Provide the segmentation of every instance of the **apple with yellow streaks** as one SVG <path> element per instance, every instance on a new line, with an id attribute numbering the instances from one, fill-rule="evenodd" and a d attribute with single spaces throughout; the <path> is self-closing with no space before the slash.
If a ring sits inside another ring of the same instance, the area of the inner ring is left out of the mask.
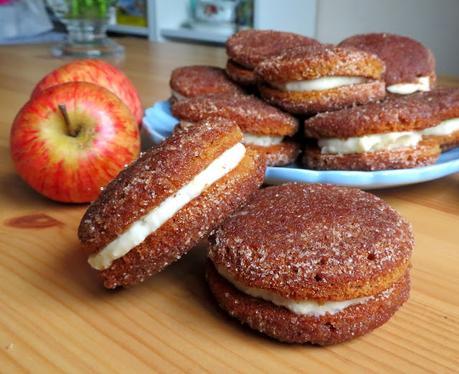
<path id="1" fill-rule="evenodd" d="M 93 59 L 84 59 L 82 60 L 76 60 L 61 66 L 46 75 L 35 87 L 31 97 L 33 97 L 43 90 L 58 84 L 69 82 L 80 81 L 92 83 L 102 86 L 109 90 L 121 99 L 130 109 L 140 126 L 143 114 L 143 111 L 140 99 L 136 89 L 127 76 L 121 71 L 110 64 L 101 60 Z"/>
<path id="2" fill-rule="evenodd" d="M 35 95 L 24 105 L 15 118 L 10 134 L 10 151 L 17 172 L 32 188 L 51 199 L 62 202 L 82 203 L 95 200 L 103 187 L 111 180 L 127 165 L 138 157 L 140 150 L 140 141 L 139 128 L 133 115 L 127 106 L 115 95 L 108 90 L 95 84 L 84 82 L 71 82 L 53 86 Z"/>

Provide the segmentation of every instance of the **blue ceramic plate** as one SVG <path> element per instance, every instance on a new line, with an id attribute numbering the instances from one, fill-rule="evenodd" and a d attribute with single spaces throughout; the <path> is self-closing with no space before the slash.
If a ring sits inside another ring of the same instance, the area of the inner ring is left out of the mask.
<path id="1" fill-rule="evenodd" d="M 278 184 L 291 181 L 315 183 L 330 183 L 338 185 L 352 186 L 367 189 L 384 188 L 418 183 L 437 179 L 454 173 L 459 172 L 459 147 L 442 154 L 436 164 L 422 168 L 376 171 L 371 172 L 357 171 L 319 171 L 300 168 L 297 164 L 286 167 L 268 167 L 265 176 L 265 183 L 270 184 Z M 178 120 L 172 116 L 168 101 L 161 101 L 156 103 L 153 107 L 147 109 L 143 119 L 144 129 L 152 141 L 156 144 L 160 142 L 170 135 Z"/>

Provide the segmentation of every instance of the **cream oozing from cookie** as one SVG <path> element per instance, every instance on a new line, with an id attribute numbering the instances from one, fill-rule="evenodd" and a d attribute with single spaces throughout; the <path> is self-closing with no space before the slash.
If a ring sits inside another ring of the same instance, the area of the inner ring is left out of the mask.
<path id="1" fill-rule="evenodd" d="M 141 243 L 150 235 L 158 229 L 176 213 L 187 204 L 202 193 L 208 187 L 223 177 L 236 167 L 244 157 L 246 150 L 242 143 L 238 143 L 225 151 L 189 182 L 178 190 L 173 195 L 168 197 L 144 216 L 130 225 L 124 232 L 100 251 L 90 256 L 88 259 L 89 264 L 94 268 L 98 270 L 103 270 L 109 268 L 113 261 L 122 257 L 127 254 L 130 250 Z"/>
<path id="2" fill-rule="evenodd" d="M 345 154 L 371 152 L 382 150 L 391 150 L 406 147 L 415 147 L 423 137 L 418 132 L 393 132 L 391 133 L 374 134 L 358 137 L 352 137 L 343 139 L 339 138 L 333 138 L 319 139 L 318 144 L 321 150 L 321 153 L 334 154 Z"/>
<path id="3" fill-rule="evenodd" d="M 277 136 L 259 135 L 247 133 L 243 133 L 243 142 L 244 144 L 261 146 L 264 147 L 268 147 L 274 145 L 280 144 L 283 140 L 283 136 Z"/>
<path id="4" fill-rule="evenodd" d="M 240 291 L 250 296 L 271 302 L 276 305 L 284 307 L 296 314 L 300 315 L 320 317 L 326 314 L 336 314 L 353 305 L 365 304 L 376 297 L 374 296 L 368 296 L 346 300 L 334 301 L 330 301 L 322 303 L 312 300 L 294 300 L 288 299 L 269 291 L 261 289 L 249 287 L 246 286 L 234 279 L 223 266 L 216 265 L 216 269 L 219 274 Z M 393 289 L 389 289 L 378 295 L 389 296 Z"/>
<path id="5" fill-rule="evenodd" d="M 244 132 L 243 137 L 242 143 L 249 145 L 255 145 L 264 147 L 268 147 L 273 145 L 280 144 L 283 140 L 283 136 L 258 135 Z M 180 123 L 181 127 L 186 128 L 196 125 L 196 122 L 182 121 Z"/>
<path id="6" fill-rule="evenodd" d="M 291 81 L 282 84 L 278 83 L 269 83 L 273 86 L 283 91 L 294 92 L 320 91 L 351 85 L 360 84 L 366 82 L 368 78 L 353 76 L 331 76 L 327 77 L 323 77 L 309 80 Z"/>
<path id="7" fill-rule="evenodd" d="M 450 135 L 459 130 L 459 118 L 453 118 L 441 122 L 437 125 L 418 131 L 394 132 L 368 135 L 359 137 L 341 138 L 327 138 L 319 139 L 318 142 L 322 154 L 345 154 L 371 152 L 382 150 L 390 150 L 407 147 L 415 147 L 421 141 L 423 136 L 445 136 Z"/>
<path id="8" fill-rule="evenodd" d="M 424 129 L 424 130 L 420 131 L 421 134 L 427 136 L 445 136 L 450 135 L 457 131 L 459 131 L 459 118 L 453 118 L 440 122 L 438 125 Z"/>
<path id="9" fill-rule="evenodd" d="M 422 77 L 419 77 L 416 82 L 408 83 L 398 83 L 385 87 L 388 92 L 396 94 L 403 95 L 411 94 L 418 91 L 430 91 L 430 77 L 426 76 Z"/>

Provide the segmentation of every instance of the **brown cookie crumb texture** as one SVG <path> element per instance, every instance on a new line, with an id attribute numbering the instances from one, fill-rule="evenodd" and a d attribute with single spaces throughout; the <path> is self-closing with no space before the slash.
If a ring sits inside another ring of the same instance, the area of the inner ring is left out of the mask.
<path id="1" fill-rule="evenodd" d="M 336 112 L 322 113 L 304 122 L 305 135 L 314 138 L 333 138 L 337 137 L 344 138 L 361 136 L 380 133 L 419 130 L 434 126 L 445 120 L 459 117 L 459 88 L 443 88 L 427 92 L 420 92 L 409 95 L 391 97 L 381 102 L 371 103 L 361 106 L 344 109 Z"/>
<path id="2" fill-rule="evenodd" d="M 217 118 L 224 118 L 233 121 L 240 127 L 242 131 L 257 135 L 278 135 L 280 136 L 293 135 L 298 131 L 298 120 L 292 116 L 272 106 L 253 96 L 216 95 L 212 96 L 202 96 L 176 102 L 172 107 L 172 114 L 183 121 L 192 122 L 197 122 Z"/>
<path id="3" fill-rule="evenodd" d="M 353 170 L 368 171 L 415 168 L 434 164 L 440 156 L 440 148 L 437 141 L 427 140 L 423 140 L 415 147 L 407 147 L 398 149 L 359 153 L 347 154 L 321 154 L 319 147 L 310 147 L 305 149 L 303 155 L 303 164 L 307 169 L 324 170 Z"/>
<path id="4" fill-rule="evenodd" d="M 301 46 L 321 45 L 318 41 L 301 35 L 287 32 L 268 30 L 244 30 L 235 34 L 229 38 L 226 44 L 226 50 L 229 57 L 237 63 L 245 67 L 253 69 L 259 63 L 267 58 L 274 56 L 290 48 Z"/>
<path id="5" fill-rule="evenodd" d="M 300 153 L 300 147 L 298 143 L 291 141 L 284 141 L 279 144 L 274 145 L 266 147 L 249 144 L 245 146 L 249 149 L 253 149 L 259 153 L 263 154 L 267 161 L 267 166 L 283 166 L 288 165 L 294 162 Z"/>
<path id="6" fill-rule="evenodd" d="M 170 82 L 171 89 L 186 97 L 191 97 L 203 95 L 229 93 L 234 94 L 239 94 L 243 93 L 242 89 L 230 80 L 227 76 L 224 69 L 217 67 L 196 65 L 194 66 L 187 66 L 174 69 L 171 75 Z"/>
<path id="7" fill-rule="evenodd" d="M 456 147 L 459 146 L 459 131 L 457 131 L 449 135 L 441 136 L 426 136 L 423 138 L 433 141 L 438 144 L 440 145 L 441 149 L 443 152 Z"/>
<path id="8" fill-rule="evenodd" d="M 123 232 L 132 223 L 137 220 L 188 182 L 223 152 L 242 140 L 242 134 L 236 124 L 220 119 L 209 122 L 204 122 L 191 128 L 176 131 L 167 139 L 159 145 L 150 149 L 120 173 L 113 181 L 109 183 L 96 201 L 91 204 L 81 220 L 78 231 L 78 235 L 85 249 L 89 253 L 97 252 Z"/>
<path id="9" fill-rule="evenodd" d="M 343 47 L 353 47 L 376 55 L 385 62 L 386 68 L 384 75 L 384 79 L 388 85 L 403 83 L 415 82 L 418 77 L 425 76 L 430 77 L 431 87 L 435 84 L 436 79 L 435 68 L 435 61 L 433 53 L 427 48 L 419 42 L 410 38 L 404 36 L 385 33 L 368 33 L 353 36 L 342 41 L 338 46 Z"/>
<path id="10" fill-rule="evenodd" d="M 290 81 L 307 80 L 330 76 L 353 76 L 364 77 L 377 80 L 381 78 L 384 71 L 384 63 L 375 55 L 360 50 L 327 46 L 314 46 L 310 47 L 301 47 L 288 50 L 281 54 L 265 60 L 256 67 L 255 72 L 261 81 L 267 82 L 282 83 Z"/>
<path id="11" fill-rule="evenodd" d="M 356 189 L 329 185 L 292 183 L 260 190 L 244 208 L 227 219 L 211 239 L 209 258 L 217 265 L 223 266 L 235 279 L 248 287 L 268 290 L 286 298 L 298 300 L 311 299 L 320 301 L 333 300 L 345 300 L 376 294 L 384 290 L 401 277 L 408 267 L 414 241 L 410 226 L 397 212 L 376 196 Z"/>
<path id="12" fill-rule="evenodd" d="M 350 106 L 359 105 L 383 99 L 386 95 L 384 82 L 380 81 L 373 81 L 356 85 L 345 86 L 321 91 L 297 92 L 288 92 L 277 89 L 265 84 L 259 85 L 259 91 L 262 97 L 268 102 L 292 114 L 307 115 L 314 114 L 322 112 L 339 110 Z"/>
<path id="13" fill-rule="evenodd" d="M 392 285 L 392 292 L 388 294 L 382 294 L 364 304 L 351 306 L 334 315 L 328 314 L 319 317 L 298 315 L 285 308 L 264 300 L 252 297 L 239 291 L 217 273 L 213 265 L 209 262 L 206 269 L 206 276 L 211 291 L 221 308 L 237 319 L 251 328 L 282 342 L 291 343 L 310 343 L 320 345 L 327 345 L 340 343 L 363 335 L 382 325 L 389 320 L 402 304 L 408 300 L 410 288 L 409 272 L 407 271 L 402 278 Z"/>
<path id="14" fill-rule="evenodd" d="M 230 79 L 239 84 L 246 86 L 251 86 L 256 85 L 258 81 L 253 69 L 246 68 L 239 64 L 229 59 L 226 66 L 226 72 Z"/>
<path id="15" fill-rule="evenodd" d="M 114 261 L 111 267 L 106 270 L 99 272 L 106 288 L 112 288 L 120 286 L 130 286 L 143 281 L 154 274 L 162 270 L 171 263 L 177 260 L 191 249 L 224 221 L 227 216 L 246 203 L 263 182 L 265 167 L 265 161 L 263 157 L 252 151 L 248 150 L 246 156 L 235 169 L 212 185 L 178 212 L 155 232 L 147 237 L 144 242 L 134 248 L 121 258 Z"/>

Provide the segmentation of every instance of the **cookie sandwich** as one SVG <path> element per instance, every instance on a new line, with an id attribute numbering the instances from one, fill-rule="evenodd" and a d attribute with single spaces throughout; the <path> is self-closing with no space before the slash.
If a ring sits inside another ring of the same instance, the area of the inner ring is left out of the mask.
<path id="1" fill-rule="evenodd" d="M 77 234 L 87 253 L 89 265 L 98 271 L 106 287 L 130 286 L 143 281 L 178 259 L 192 248 L 213 229 L 219 226 L 228 215 L 245 203 L 263 182 L 265 162 L 262 156 L 241 144 L 242 134 L 236 124 L 222 120 L 215 120 L 177 131 L 158 146 L 150 149 L 135 162 L 122 171 L 103 191 L 98 199 L 92 203 L 82 218 Z"/>
<path id="2" fill-rule="evenodd" d="M 288 112 L 303 115 L 310 115 L 320 112 L 337 110 L 348 106 L 359 105 L 382 99 L 385 95 L 385 87 L 384 82 L 381 78 L 384 71 L 384 62 L 373 54 L 353 49 L 339 48 L 331 46 L 314 46 L 312 47 L 302 47 L 288 50 L 280 55 L 264 60 L 256 67 L 255 71 L 260 81 L 259 90 L 263 98 L 272 104 L 278 106 Z"/>
<path id="3" fill-rule="evenodd" d="M 244 30 L 235 34 L 228 39 L 226 43 L 226 48 L 228 59 L 226 67 L 226 71 L 229 77 L 236 82 L 242 85 L 256 85 L 257 78 L 254 72 L 255 66 L 265 59 L 276 55 L 290 48 L 301 46 L 320 45 L 318 41 L 295 33 L 267 30 Z"/>
<path id="4" fill-rule="evenodd" d="M 243 142 L 247 148 L 255 150 L 266 157 L 268 166 L 280 166 L 292 163 L 297 157 L 300 152 L 300 147 L 298 143 L 290 139 L 298 130 L 298 120 L 292 116 L 252 96 L 217 95 L 219 96 L 202 96 L 180 101 L 172 105 L 172 113 L 182 121 L 181 126 L 189 126 L 201 121 L 217 118 L 224 118 L 235 122 L 241 129 L 243 133 Z"/>
<path id="5" fill-rule="evenodd" d="M 171 103 L 186 98 L 203 95 L 216 94 L 242 94 L 243 92 L 237 85 L 228 78 L 224 70 L 218 67 L 198 65 L 186 66 L 177 68 L 173 70 L 170 78 L 171 98 Z"/>
<path id="6" fill-rule="evenodd" d="M 420 134 L 426 139 L 431 139 L 440 145 L 443 151 L 459 146 L 459 88 L 440 88 L 427 93 L 418 94 L 418 96 L 427 102 L 431 110 L 431 121 L 432 126 L 426 128 L 420 131 Z"/>
<path id="7" fill-rule="evenodd" d="M 290 343 L 335 344 L 363 335 L 386 323 L 408 298 L 410 288 L 409 265 L 414 243 L 410 225 L 394 210 L 378 197 L 356 189 L 318 184 L 286 184 L 260 190 L 244 208 L 230 216 L 212 237 L 207 268 L 207 280 L 211 291 L 221 308 L 249 327 L 278 340 Z"/>
<path id="8" fill-rule="evenodd" d="M 305 121 L 304 126 L 305 136 L 316 139 L 316 144 L 305 148 L 303 156 L 303 162 L 306 168 L 322 170 L 376 170 L 414 168 L 433 164 L 440 155 L 440 141 L 450 142 L 456 135 L 451 134 L 445 139 L 438 134 L 446 134 L 455 127 L 454 121 L 443 125 L 443 121 L 457 117 L 457 106 L 452 106 L 454 94 L 448 97 L 450 90 L 436 90 L 429 92 L 423 92 L 410 95 L 392 97 L 382 102 L 372 103 L 362 106 L 344 109 L 336 112 L 321 113 Z M 436 133 L 437 139 L 432 139 Z"/>
<path id="9" fill-rule="evenodd" d="M 433 53 L 427 48 L 419 42 L 411 38 L 399 35 L 384 33 L 369 33 L 352 36 L 342 41 L 339 45 L 341 47 L 352 47 L 372 53 L 376 55 L 384 61 L 386 68 L 383 77 L 386 83 L 386 89 L 389 93 L 402 95 L 409 94 L 419 91 L 430 91 L 435 85 L 436 80 L 435 65 L 435 59 Z"/>

